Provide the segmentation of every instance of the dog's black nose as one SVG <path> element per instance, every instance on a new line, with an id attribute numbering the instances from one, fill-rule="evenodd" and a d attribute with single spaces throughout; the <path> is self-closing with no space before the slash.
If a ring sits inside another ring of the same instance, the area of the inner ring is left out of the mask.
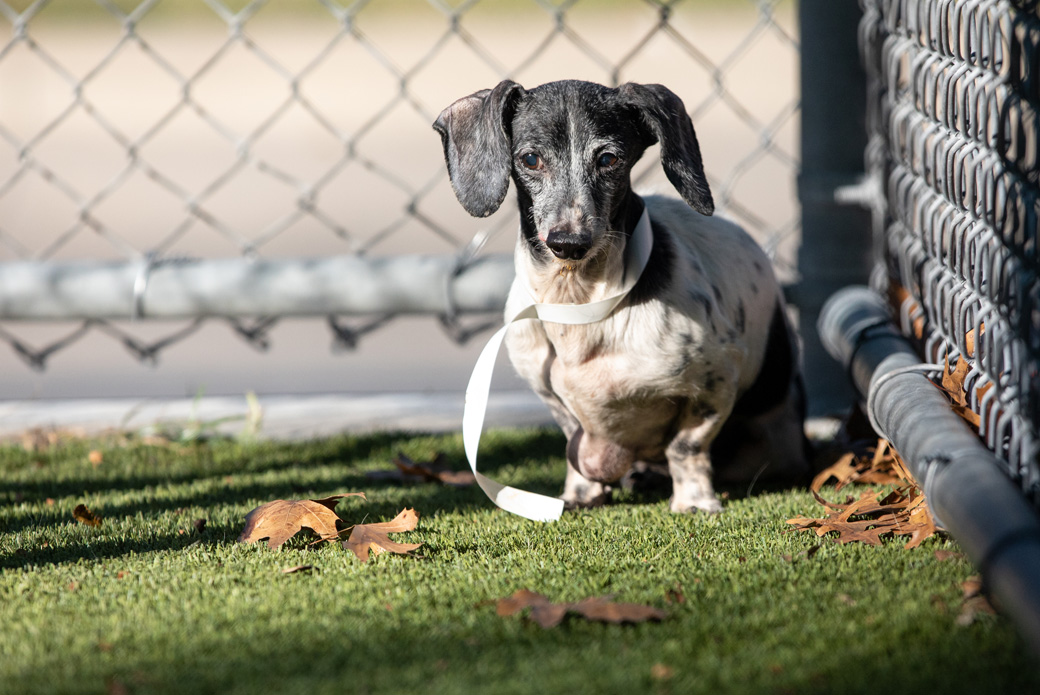
<path id="1" fill-rule="evenodd" d="M 562 260 L 581 260 L 590 248 L 590 240 L 586 235 L 557 231 L 553 231 L 546 236 L 546 245 L 556 257 Z"/>

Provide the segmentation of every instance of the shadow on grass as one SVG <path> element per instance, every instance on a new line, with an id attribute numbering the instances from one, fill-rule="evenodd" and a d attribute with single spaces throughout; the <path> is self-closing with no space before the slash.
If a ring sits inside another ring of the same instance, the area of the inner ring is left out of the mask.
<path id="1" fill-rule="evenodd" d="M 111 460 L 92 469 L 84 465 L 78 475 L 66 475 L 57 461 L 87 459 L 87 447 L 57 448 L 43 458 L 9 450 L 0 454 L 40 460 L 30 472 L 21 471 L 21 479 L 0 479 L 0 496 L 15 494 L 56 497 L 139 490 L 150 486 L 183 484 L 204 478 L 248 473 L 255 474 L 294 468 L 321 467 L 353 460 L 365 460 L 408 439 L 408 435 L 378 433 L 361 437 L 340 436 L 316 444 L 270 443 L 239 445 L 229 442 L 196 445 L 168 446 L 138 445 L 125 451 L 115 449 L 109 452 Z"/>
<path id="2" fill-rule="evenodd" d="M 268 443 L 241 446 L 229 443 L 180 447 L 176 449 L 143 445 L 126 453 L 114 451 L 113 462 L 73 475 L 52 472 L 57 464 L 43 463 L 21 479 L 0 479 L 0 496 L 57 497 L 137 490 L 151 486 L 183 484 L 205 478 L 247 473 L 256 474 L 295 468 L 306 469 L 357 461 L 366 462 L 375 457 L 383 457 L 389 465 L 396 450 L 413 439 L 427 435 L 376 433 L 371 435 L 334 437 L 318 444 Z M 486 441 L 480 452 L 480 467 L 484 473 L 515 464 L 520 460 L 564 455 L 565 439 L 556 431 L 539 429 L 524 432 L 522 437 Z M 457 468 L 467 467 L 460 440 L 455 442 L 445 437 L 442 442 L 450 463 Z M 70 455 L 86 459 L 86 448 Z M 61 458 L 60 449 L 47 457 L 53 459 Z M 129 465 L 131 470 L 120 473 L 120 464 Z M 163 465 L 173 469 L 166 473 L 160 472 Z M 19 451 L 21 458 L 32 459 Z"/>
<path id="3" fill-rule="evenodd" d="M 98 500 L 91 508 L 106 519 L 110 526 L 63 547 L 25 549 L 0 557 L 0 568 L 17 568 L 42 564 L 63 564 L 86 560 L 110 558 L 132 553 L 179 550 L 197 542 L 234 542 L 242 527 L 210 525 L 201 537 L 156 531 L 160 517 L 174 510 L 191 508 L 205 517 L 205 509 L 240 506 L 242 517 L 257 504 L 276 499 L 315 498 L 344 491 L 366 491 L 370 497 L 358 522 L 391 519 L 404 506 L 416 507 L 424 516 L 440 512 L 467 512 L 494 508 L 479 487 L 456 488 L 429 483 L 406 483 L 366 479 L 364 469 L 382 457 L 389 466 L 393 452 L 419 435 L 376 434 L 360 437 L 340 437 L 315 445 L 286 445 L 239 447 L 230 455 L 220 448 L 191 452 L 196 459 L 206 458 L 214 463 L 197 467 L 207 473 L 178 470 L 142 474 L 133 469 L 121 478 L 112 474 L 121 463 L 114 455 L 103 477 L 88 474 L 51 480 L 10 481 L 0 484 L 0 491 L 16 491 L 28 499 L 72 497 Z M 565 440 L 557 433 L 537 430 L 518 437 L 491 438 L 481 452 L 481 470 L 494 471 L 531 459 L 543 460 L 561 451 Z M 7 534 L 76 524 L 66 509 L 35 506 L 24 511 L 6 510 L 3 530 Z M 563 476 L 531 474 L 523 479 L 525 489 L 549 495 L 560 494 Z M 120 533 L 120 539 L 107 539 L 104 532 L 114 523 L 138 517 L 144 520 L 133 533 Z M 338 482 L 305 477 L 302 473 L 334 466 L 345 470 Z M 251 480 L 254 476 L 291 469 L 301 470 L 301 478 L 269 481 Z M 461 468 L 467 465 L 460 448 L 451 452 L 453 441 L 444 439 L 450 466 Z M 176 491 L 170 488 L 195 483 L 210 483 L 209 489 Z M 138 496 L 137 500 L 116 502 L 105 495 Z M 38 477 L 45 478 L 61 469 L 38 468 Z M 408 501 L 400 503 L 401 494 L 381 495 L 380 493 L 404 490 Z M 191 531 L 191 520 L 185 518 L 184 526 Z"/>
<path id="4" fill-rule="evenodd" d="M 218 508 L 238 507 L 242 516 L 259 503 L 279 499 L 315 498 L 344 491 L 365 491 L 370 495 L 359 522 L 390 519 L 404 506 L 416 507 L 424 516 L 446 511 L 463 513 L 494 508 L 478 487 L 456 488 L 428 483 L 406 483 L 366 478 L 365 472 L 384 459 L 388 468 L 395 451 L 429 437 L 429 447 L 445 451 L 449 466 L 459 469 L 467 467 L 459 437 L 381 433 L 362 436 L 343 436 L 308 444 L 261 444 L 242 446 L 227 443 L 194 447 L 176 457 L 164 448 L 148 474 L 141 471 L 142 460 L 149 463 L 153 447 L 113 454 L 101 475 L 87 469 L 82 475 L 64 476 L 60 464 L 32 471 L 42 479 L 0 482 L 0 491 L 16 491 L 37 502 L 46 497 L 96 499 L 94 511 L 112 522 L 140 517 L 145 521 L 130 533 L 121 533 L 119 540 L 108 540 L 103 531 L 60 548 L 24 549 L 0 558 L 0 568 L 15 568 L 43 564 L 60 564 L 146 552 L 180 550 L 194 543 L 234 542 L 242 526 L 212 524 L 202 537 L 158 530 L 160 525 L 168 529 L 170 521 L 159 519 L 172 511 L 191 508 L 201 517 Z M 493 477 L 526 461 L 561 460 L 566 440 L 555 429 L 538 429 L 515 434 L 486 437 L 481 450 L 480 469 Z M 23 510 L 6 510 L 4 533 L 75 524 L 67 510 L 37 505 Z M 670 479 L 658 477 L 652 484 L 636 486 L 615 496 L 618 504 L 652 504 L 671 495 Z M 562 490 L 562 471 L 548 471 L 545 465 L 526 473 L 519 484 L 526 490 L 554 497 Z M 748 486 L 729 486 L 721 489 L 733 500 L 747 496 Z M 255 479 L 264 474 L 294 469 L 300 474 L 270 481 Z M 305 474 L 332 468 L 343 471 L 334 481 Z M 792 486 L 754 485 L 753 494 L 778 491 Z M 175 488 L 201 482 L 206 489 Z M 130 469 L 124 476 L 117 476 L 121 464 Z M 191 533 L 191 520 L 185 519 L 184 527 Z M 123 496 L 118 502 L 105 496 Z M 127 494 L 138 499 L 124 501 Z"/>
<path id="5" fill-rule="evenodd" d="M 544 630 L 521 618 L 497 618 L 492 607 L 460 605 L 459 610 L 472 615 L 462 628 L 424 615 L 421 621 L 396 618 L 395 611 L 409 609 L 405 600 L 381 616 L 361 612 L 342 602 L 321 607 L 321 614 L 281 615 L 277 628 L 255 620 L 250 630 L 233 623 L 218 631 L 187 632 L 182 624 L 176 632 L 144 636 L 146 643 L 128 648 L 118 642 L 108 647 L 114 657 L 103 664 L 91 663 L 86 674 L 56 669 L 56 677 L 77 680 L 50 684 L 59 690 L 113 691 L 112 682 L 130 691 L 216 693 L 277 692 L 330 692 L 329 683 L 344 684 L 348 692 L 384 693 L 557 692 L 876 693 L 879 683 L 887 683 L 898 692 L 1036 692 L 1040 679 L 1021 653 L 981 654 L 967 631 L 949 634 L 936 625 L 893 649 L 891 645 L 864 644 L 852 659 L 839 647 L 824 655 L 814 649 L 793 653 L 765 648 L 753 621 L 736 616 L 728 630 L 753 634 L 740 646 L 711 637 L 711 626 L 682 612 L 657 625 L 606 626 L 569 619 L 553 630 Z M 38 692 L 39 682 L 8 683 L 24 692 Z M 783 637 L 796 642 L 801 629 L 794 619 Z M 661 643 L 668 639 L 672 656 L 663 655 Z M 300 576 L 292 582 L 314 579 Z"/>
<path id="6" fill-rule="evenodd" d="M 83 534 L 71 542 L 59 543 L 46 547 L 24 548 L 0 557 L 0 569 L 15 569 L 41 565 L 74 564 L 82 560 L 103 560 L 132 554 L 178 551 L 197 544 L 210 545 L 224 545 L 236 542 L 245 524 L 244 518 L 249 509 L 244 506 L 240 522 L 211 523 L 204 513 L 207 506 L 233 504 L 231 497 L 242 499 L 278 499 L 292 496 L 279 494 L 278 486 L 257 485 L 236 490 L 236 495 L 203 499 L 187 497 L 175 500 L 164 500 L 158 504 L 147 502 L 129 504 L 99 505 L 94 511 L 103 516 L 105 520 L 99 529 L 75 528 Z M 488 508 L 492 505 L 479 490 L 457 490 L 431 484 L 416 487 L 414 498 L 404 505 L 389 501 L 360 502 L 348 510 L 337 508 L 345 527 L 355 523 L 367 523 L 392 519 L 405 506 L 416 507 L 424 517 L 438 511 L 469 512 Z M 163 521 L 161 531 L 156 516 L 158 512 L 183 507 L 203 508 L 201 512 L 183 516 L 183 520 L 176 524 L 179 528 L 170 528 L 167 521 Z M 134 533 L 107 530 L 121 519 L 135 517 L 140 512 L 145 520 Z M 53 525 L 76 525 L 70 516 L 56 515 L 52 519 Z M 202 533 L 194 529 L 195 517 L 200 514 L 208 521 Z M 21 526 L 40 525 L 27 519 Z M 17 529 L 8 528 L 8 533 L 16 533 Z"/>

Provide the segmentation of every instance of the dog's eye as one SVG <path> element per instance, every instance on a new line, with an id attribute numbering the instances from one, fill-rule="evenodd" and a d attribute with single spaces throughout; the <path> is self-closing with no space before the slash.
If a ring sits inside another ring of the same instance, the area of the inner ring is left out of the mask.
<path id="1" fill-rule="evenodd" d="M 543 165 L 541 157 L 535 153 L 528 153 L 521 156 L 521 161 L 526 168 L 533 170 L 541 169 Z"/>
<path id="2" fill-rule="evenodd" d="M 600 168 L 608 168 L 617 163 L 618 157 L 614 154 L 610 152 L 605 152 L 599 156 L 597 163 Z"/>

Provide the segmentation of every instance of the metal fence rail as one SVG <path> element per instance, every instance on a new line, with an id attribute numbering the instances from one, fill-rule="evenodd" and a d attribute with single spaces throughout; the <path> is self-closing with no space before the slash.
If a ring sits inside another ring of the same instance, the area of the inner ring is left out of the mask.
<path id="1" fill-rule="evenodd" d="M 347 345 L 396 314 L 418 311 L 437 315 L 452 337 L 461 340 L 486 324 L 462 325 L 460 315 L 497 308 L 504 298 L 503 272 L 480 272 L 511 246 L 512 210 L 485 221 L 471 220 L 454 204 L 430 122 L 451 100 L 507 77 L 529 84 L 572 76 L 613 84 L 629 80 L 665 82 L 684 97 L 705 144 L 709 175 L 720 209 L 745 224 L 776 257 L 780 271 L 790 280 L 800 220 L 794 201 L 798 91 L 783 88 L 795 69 L 798 48 L 789 1 L 753 0 L 741 9 L 729 43 L 696 32 L 705 16 L 693 1 L 635 0 L 606 8 L 594 2 L 533 0 L 528 3 L 414 1 L 398 3 L 326 0 L 206 0 L 182 12 L 171 2 L 0 0 L 0 135 L 0 340 L 35 369 L 91 333 L 104 332 L 141 359 L 153 360 L 167 347 L 195 333 L 204 320 L 226 320 L 238 335 L 263 348 L 273 325 L 284 315 L 325 316 L 339 342 Z M 423 307 L 376 283 L 384 256 L 418 253 L 439 255 L 435 272 L 409 276 L 412 296 L 427 295 Z M 39 345 L 23 338 L 25 321 L 66 320 L 64 332 Z M 150 318 L 185 318 L 162 336 L 142 337 L 133 321 Z M 275 275 L 290 283 L 292 303 L 272 292 L 256 292 L 258 278 Z M 661 187 L 664 177 L 652 160 L 638 169 L 637 184 Z M 746 78 L 778 69 L 770 89 L 746 88 Z M 350 273 L 352 282 L 329 285 L 328 276 Z M 739 128 L 740 136 L 713 137 L 713 130 Z M 294 32 L 303 37 L 289 45 L 283 37 Z M 320 264 L 299 257 L 342 259 Z"/>
<path id="2" fill-rule="evenodd" d="M 1038 236 L 1040 209 L 1040 24 L 1036 1 L 866 0 L 860 40 L 870 88 L 868 166 L 881 194 L 875 202 L 875 238 L 879 263 L 873 276 L 873 289 L 889 297 L 901 320 L 903 333 L 918 340 L 927 361 L 955 366 L 960 358 L 968 364 L 963 393 L 971 410 L 979 416 L 978 431 L 1035 505 L 1040 505 L 1040 292 Z"/>

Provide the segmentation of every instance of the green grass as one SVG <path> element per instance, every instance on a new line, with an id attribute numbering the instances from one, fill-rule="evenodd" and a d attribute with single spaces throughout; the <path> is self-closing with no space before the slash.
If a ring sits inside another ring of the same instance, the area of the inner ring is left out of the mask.
<path id="1" fill-rule="evenodd" d="M 569 514 L 555 524 L 538 525 L 496 510 L 478 490 L 366 481 L 364 471 L 386 467 L 397 450 L 419 460 L 443 450 L 458 467 L 465 465 L 458 436 L 376 435 L 291 444 L 215 442 L 179 447 L 73 441 L 37 454 L 7 445 L 0 454 L 0 693 L 625 693 L 1038 692 L 1040 671 L 1006 617 L 986 615 L 965 627 L 957 626 L 961 582 L 975 572 L 964 559 L 939 560 L 933 551 L 956 546 L 939 538 L 907 551 L 897 539 L 879 547 L 848 546 L 789 531 L 784 520 L 797 514 L 818 515 L 821 509 L 805 491 L 763 491 L 747 498 L 733 490 L 723 515 L 671 516 L 666 500 L 632 495 L 608 508 Z M 279 551 L 236 543 L 246 512 L 265 501 L 365 490 L 370 501 L 343 499 L 336 510 L 348 522 L 387 520 L 407 505 L 421 512 L 419 527 L 399 540 L 424 542 L 420 558 L 382 555 L 363 565 L 342 547 L 295 538 Z M 589 623 L 573 617 L 549 631 L 519 617 L 499 618 L 490 602 L 524 587 L 562 601 L 607 594 L 667 610 L 664 622 L 624 626 Z M 505 482 L 548 494 L 558 492 L 564 466 L 560 436 L 545 431 L 508 431 L 487 434 L 481 456 L 486 472 Z M 82 502 L 105 519 L 97 529 L 74 522 L 71 510 Z M 311 563 L 313 572 L 285 575 L 282 568 Z M 666 594 L 678 585 L 686 601 L 669 601 Z M 87 460 L 94 447 L 104 454 L 100 466 Z M 209 522 L 200 534 L 193 523 L 201 517 Z"/>

